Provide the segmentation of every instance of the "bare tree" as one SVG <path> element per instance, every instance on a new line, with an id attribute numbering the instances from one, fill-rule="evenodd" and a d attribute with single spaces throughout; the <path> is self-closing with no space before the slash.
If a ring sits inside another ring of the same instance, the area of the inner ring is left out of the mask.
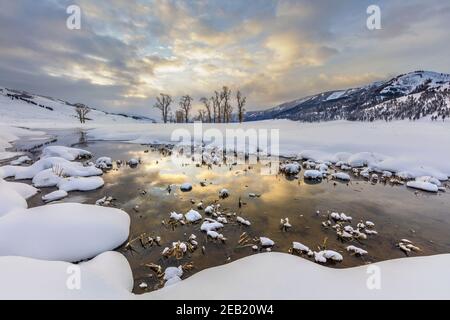
<path id="1" fill-rule="evenodd" d="M 214 96 L 212 97 L 214 109 L 215 117 L 215 122 L 219 122 L 218 123 L 222 122 L 222 106 L 221 108 L 222 102 L 222 96 L 218 91 L 214 91 Z"/>
<path id="2" fill-rule="evenodd" d="M 244 107 L 246 103 L 246 97 L 243 97 L 240 91 L 238 89 L 236 97 L 237 101 L 238 113 L 239 122 L 242 123 L 244 119 L 245 108 Z"/>
<path id="3" fill-rule="evenodd" d="M 207 113 L 205 110 L 199 109 L 198 112 L 198 114 L 196 118 L 197 121 L 206 122 L 208 120 Z"/>
<path id="4" fill-rule="evenodd" d="M 231 118 L 232 111 L 232 107 L 230 103 L 231 94 L 231 90 L 226 86 L 223 86 L 222 91 L 220 95 L 223 102 L 222 110 L 223 122 L 230 122 Z"/>
<path id="5" fill-rule="evenodd" d="M 84 124 L 86 120 L 86 115 L 90 112 L 90 108 L 83 104 L 76 104 L 75 107 L 75 111 L 80 123 Z"/>
<path id="6" fill-rule="evenodd" d="M 186 124 L 189 120 L 189 114 L 191 110 L 192 106 L 192 102 L 193 98 L 191 96 L 187 95 L 183 96 L 182 96 L 179 103 L 181 110 L 183 110 L 185 118 L 185 119 Z"/>
<path id="7" fill-rule="evenodd" d="M 183 110 L 177 110 L 175 113 L 175 122 L 178 123 L 183 123 L 185 118 L 184 115 L 184 114 Z"/>
<path id="8" fill-rule="evenodd" d="M 203 97 L 199 100 L 204 104 L 206 111 L 206 117 L 205 117 L 208 122 L 211 123 L 212 121 L 211 103 L 212 102 L 208 99 L 204 97 Z"/>
<path id="9" fill-rule="evenodd" d="M 162 116 L 164 123 L 167 123 L 170 110 L 170 104 L 172 103 L 172 99 L 171 96 L 163 93 L 160 94 L 161 97 L 157 97 L 156 99 L 157 101 L 154 106 L 156 108 L 160 110 L 161 110 Z"/>

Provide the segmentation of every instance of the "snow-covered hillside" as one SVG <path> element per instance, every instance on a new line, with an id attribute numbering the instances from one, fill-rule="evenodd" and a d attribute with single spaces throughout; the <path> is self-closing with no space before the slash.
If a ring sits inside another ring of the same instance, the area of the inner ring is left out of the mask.
<path id="1" fill-rule="evenodd" d="M 363 121 L 408 119 L 415 120 L 426 117 L 438 120 L 444 120 L 450 117 L 450 75 L 446 74 L 427 71 L 416 71 L 407 74 L 401 75 L 389 80 L 376 82 L 362 87 L 325 92 L 305 98 L 286 103 L 264 111 L 249 112 L 245 115 L 247 121 L 270 119 L 286 119 L 313 122 L 318 121 L 345 120 Z"/>
<path id="2" fill-rule="evenodd" d="M 59 126 L 62 124 L 75 125 L 79 122 L 76 115 L 74 104 L 61 100 L 37 95 L 15 90 L 0 87 L 0 122 L 6 124 L 14 124 L 20 122 L 22 125 L 28 122 L 36 123 L 37 122 L 54 123 Z M 149 118 L 109 113 L 92 108 L 87 117 L 87 124 L 131 123 L 144 122 L 154 122 Z"/>

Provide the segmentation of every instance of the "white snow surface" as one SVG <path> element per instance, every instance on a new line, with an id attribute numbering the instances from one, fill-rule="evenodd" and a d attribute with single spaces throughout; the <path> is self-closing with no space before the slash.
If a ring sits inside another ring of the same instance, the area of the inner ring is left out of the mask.
<path id="1" fill-rule="evenodd" d="M 71 264 L 66 262 L 46 261 L 20 257 L 0 257 L 0 299 L 147 299 L 151 300 L 168 299 L 240 300 L 249 299 L 263 300 L 324 299 L 450 299 L 450 277 L 447 272 L 450 265 L 450 254 L 423 257 L 405 258 L 376 263 L 371 265 L 345 269 L 328 268 L 299 257 L 283 253 L 263 253 L 254 255 L 217 267 L 204 270 L 190 277 L 159 290 L 141 295 L 130 294 L 133 283 L 131 270 L 124 256 L 116 252 L 106 252 L 87 262 L 79 264 L 82 277 L 82 285 L 80 290 L 69 290 L 66 284 Z M 383 273 L 380 291 L 367 289 L 368 268 L 378 266 Z M 231 280 L 229 274 L 234 274 Z"/>
<path id="2" fill-rule="evenodd" d="M 129 215 L 121 210 L 112 208 L 72 203 L 63 203 L 37 207 L 30 209 L 17 209 L 0 218 L 0 256 L 22 256 L 39 259 L 64 261 L 73 262 L 91 258 L 105 251 L 115 249 L 128 239 L 130 220 Z"/>
<path id="3" fill-rule="evenodd" d="M 448 299 L 450 295 L 450 277 L 447 272 L 450 265 L 450 254 L 423 257 L 405 258 L 381 262 L 366 266 L 344 269 L 338 269 L 322 266 L 305 259 L 292 255 L 272 252 L 253 255 L 222 266 L 201 271 L 173 286 L 140 296 L 141 299 L 222 299 L 226 300 L 263 299 L 267 300 L 292 299 Z M 381 290 L 369 290 L 366 284 L 368 277 L 367 269 L 376 265 L 382 270 Z M 233 275 L 231 281 L 229 274 Z"/>
<path id="4" fill-rule="evenodd" d="M 82 149 L 68 147 L 62 146 L 48 146 L 43 149 L 42 152 L 41 158 L 58 157 L 63 158 L 70 161 L 73 161 L 79 158 L 84 157 L 91 157 L 92 155 L 90 152 Z"/>
<path id="5" fill-rule="evenodd" d="M 30 258 L 8 256 L 0 258 L 0 299 L 114 299 L 128 299 L 132 297 L 130 293 L 133 286 L 133 279 L 131 269 L 126 259 L 122 254 L 115 252 L 104 252 L 90 261 L 74 265 L 67 262 L 38 260 Z M 71 289 L 67 285 L 69 276 L 80 270 L 81 281 L 79 289 Z"/>

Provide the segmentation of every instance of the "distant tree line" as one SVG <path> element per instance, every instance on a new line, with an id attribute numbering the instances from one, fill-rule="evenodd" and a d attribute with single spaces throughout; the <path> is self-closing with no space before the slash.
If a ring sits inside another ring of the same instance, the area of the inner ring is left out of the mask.
<path id="1" fill-rule="evenodd" d="M 205 97 L 200 98 L 199 100 L 204 108 L 199 109 L 195 115 L 192 114 L 192 104 L 194 100 L 190 95 L 185 95 L 179 98 L 178 109 L 177 108 L 173 114 L 171 110 L 171 105 L 173 101 L 172 97 L 168 94 L 162 93 L 156 98 L 156 102 L 153 107 L 157 109 L 161 112 L 162 119 L 164 123 L 170 122 L 183 123 L 187 123 L 193 121 L 199 121 L 209 123 L 228 123 L 234 121 L 233 114 L 234 107 L 232 102 L 234 99 L 237 113 L 237 120 L 242 123 L 244 119 L 246 99 L 238 89 L 234 97 L 232 91 L 227 86 L 223 86 L 220 91 L 214 91 L 213 95 L 209 98 Z"/>

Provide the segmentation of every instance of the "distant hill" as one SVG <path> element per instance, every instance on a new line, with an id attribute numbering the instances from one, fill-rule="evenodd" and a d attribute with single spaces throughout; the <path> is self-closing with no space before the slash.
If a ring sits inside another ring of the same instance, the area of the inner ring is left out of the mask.
<path id="1" fill-rule="evenodd" d="M 427 71 L 416 71 L 406 74 L 400 75 L 389 80 L 376 82 L 362 87 L 326 92 L 282 104 L 267 110 L 251 112 L 247 112 L 245 120 L 250 121 L 270 119 L 287 119 L 310 122 L 338 120 L 365 121 L 384 120 L 388 121 L 402 119 L 416 120 L 426 117 L 435 120 L 450 119 L 450 75 L 446 74 Z"/>
<path id="2" fill-rule="evenodd" d="M 15 120 L 38 121 L 78 121 L 76 116 L 75 109 L 76 103 L 72 103 L 51 97 L 39 95 L 15 89 L 0 87 L 0 119 L 3 123 L 9 119 Z M 147 117 L 131 115 L 123 113 L 118 114 L 102 111 L 89 106 L 91 110 L 87 116 L 87 123 L 91 122 L 107 123 L 116 122 L 120 123 L 127 122 L 156 122 L 155 120 Z"/>

